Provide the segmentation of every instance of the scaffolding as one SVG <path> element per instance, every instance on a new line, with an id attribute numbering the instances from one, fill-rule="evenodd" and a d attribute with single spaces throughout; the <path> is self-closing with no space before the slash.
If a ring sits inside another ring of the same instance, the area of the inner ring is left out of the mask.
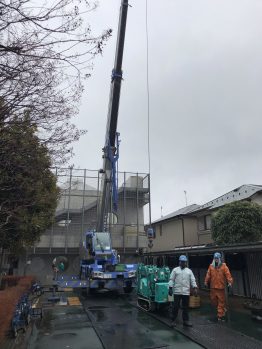
<path id="1" fill-rule="evenodd" d="M 88 231 L 96 228 L 97 218 L 98 201 L 101 195 L 100 187 L 101 175 L 97 170 L 66 168 L 54 168 L 53 170 L 57 178 L 57 184 L 60 189 L 60 197 L 52 226 L 42 235 L 39 243 L 34 246 L 34 253 L 58 253 L 73 254 L 78 253 L 79 245 L 83 238 L 83 234 Z M 123 253 L 138 252 L 147 247 L 147 239 L 144 226 L 145 222 L 148 222 L 150 215 L 150 179 L 149 174 L 141 173 L 123 172 L 119 172 L 118 177 L 118 210 L 116 215 L 108 215 L 107 228 L 111 233 L 113 247 Z"/>

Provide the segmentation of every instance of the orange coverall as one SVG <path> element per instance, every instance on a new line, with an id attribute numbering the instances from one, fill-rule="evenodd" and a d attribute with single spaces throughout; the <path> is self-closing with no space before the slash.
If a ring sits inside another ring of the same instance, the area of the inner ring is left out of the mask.
<path id="1" fill-rule="evenodd" d="M 210 265 L 205 278 L 205 284 L 210 284 L 210 298 L 213 305 L 217 307 L 217 313 L 219 318 L 225 316 L 226 309 L 225 292 L 226 282 L 232 285 L 233 279 L 229 270 L 229 269 L 225 263 L 222 263 L 219 267 L 214 267 L 212 263 Z"/>

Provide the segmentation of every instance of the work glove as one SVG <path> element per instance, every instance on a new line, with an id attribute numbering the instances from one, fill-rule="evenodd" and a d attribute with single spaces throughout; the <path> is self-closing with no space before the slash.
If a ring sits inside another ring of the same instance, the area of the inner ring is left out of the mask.
<path id="1" fill-rule="evenodd" d="M 232 284 L 229 283 L 228 286 L 228 294 L 231 295 L 233 294 Z"/>
<path id="2" fill-rule="evenodd" d="M 195 287 L 193 290 L 193 294 L 196 298 L 198 295 L 198 289 Z"/>
<path id="3" fill-rule="evenodd" d="M 169 287 L 168 294 L 169 296 L 173 296 L 173 288 L 171 287 Z"/>

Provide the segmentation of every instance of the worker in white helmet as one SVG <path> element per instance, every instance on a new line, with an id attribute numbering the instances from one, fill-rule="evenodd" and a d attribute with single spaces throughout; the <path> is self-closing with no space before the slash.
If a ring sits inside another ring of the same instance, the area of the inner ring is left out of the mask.
<path id="1" fill-rule="evenodd" d="M 187 267 L 187 258 L 184 254 L 179 257 L 179 266 L 173 269 L 170 276 L 169 287 L 169 296 L 173 296 L 174 298 L 173 306 L 172 311 L 172 321 L 171 325 L 176 327 L 176 320 L 178 315 L 179 307 L 182 300 L 182 311 L 183 325 L 187 327 L 192 327 L 192 323 L 189 320 L 189 316 L 188 312 L 189 304 L 190 289 L 193 288 L 194 292 L 194 295 L 197 295 L 197 286 L 195 278 L 192 270 Z"/>

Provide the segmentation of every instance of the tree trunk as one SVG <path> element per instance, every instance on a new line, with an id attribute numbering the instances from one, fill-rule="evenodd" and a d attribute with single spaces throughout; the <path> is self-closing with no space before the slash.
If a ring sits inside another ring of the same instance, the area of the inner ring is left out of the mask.
<path id="1" fill-rule="evenodd" d="M 2 266 L 4 258 L 4 250 L 2 247 L 1 251 L 0 260 L 0 287 L 1 289 L 2 281 L 2 275 L 3 277 L 2 272 Z"/>
<path id="2" fill-rule="evenodd" d="M 0 262 L 0 271 L 2 274 L 2 270 L 4 258 L 4 252 L 5 252 L 4 248 L 1 249 Z"/>

